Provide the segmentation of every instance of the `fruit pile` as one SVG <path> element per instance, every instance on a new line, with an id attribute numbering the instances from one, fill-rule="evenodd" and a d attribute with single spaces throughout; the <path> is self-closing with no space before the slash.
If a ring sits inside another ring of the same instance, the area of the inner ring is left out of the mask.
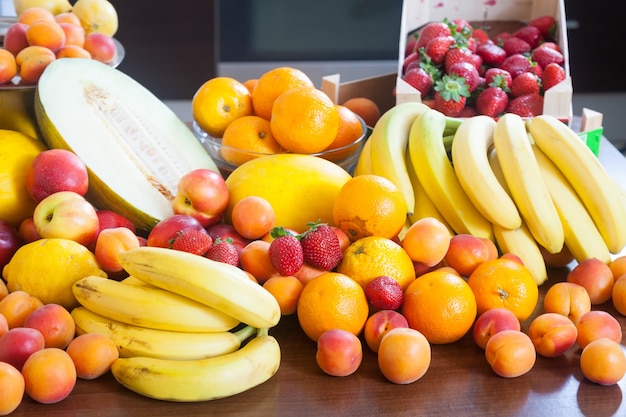
<path id="1" fill-rule="evenodd" d="M 114 6 L 107 0 L 78 0 L 73 6 L 64 0 L 60 5 L 50 4 L 46 7 L 40 6 L 25 7 L 27 2 L 16 2 L 17 20 L 7 28 L 0 51 L 0 60 L 2 67 L 0 74 L 0 85 L 12 83 L 17 75 L 20 84 L 33 85 L 37 83 L 43 71 L 52 61 L 62 58 L 81 58 L 92 59 L 108 64 L 113 62 L 117 55 L 116 47 L 113 37 L 118 27 L 118 17 Z"/>
<path id="2" fill-rule="evenodd" d="M 564 66 L 565 58 L 555 40 L 556 22 L 554 17 L 546 15 L 532 19 L 522 27 L 512 32 L 503 32 L 491 36 L 479 27 L 474 27 L 464 19 L 445 20 L 426 24 L 420 31 L 415 33 L 407 44 L 401 78 L 421 93 L 422 102 L 449 116 L 467 117 L 478 114 L 496 117 L 505 112 L 531 117 L 543 114 L 544 92 L 566 79 Z"/>

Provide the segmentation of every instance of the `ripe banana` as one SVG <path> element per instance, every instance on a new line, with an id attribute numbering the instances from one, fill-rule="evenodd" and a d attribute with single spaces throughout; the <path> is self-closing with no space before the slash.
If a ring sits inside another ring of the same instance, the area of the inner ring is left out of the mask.
<path id="1" fill-rule="evenodd" d="M 530 271 L 538 287 L 548 279 L 545 261 L 538 245 L 524 222 L 520 227 L 513 229 L 507 229 L 495 224 L 493 226 L 495 240 L 502 253 L 511 253 L 518 256 L 523 262 L 525 267 Z"/>
<path id="2" fill-rule="evenodd" d="M 232 332 L 181 332 L 147 328 L 124 323 L 104 317 L 82 306 L 73 309 L 71 313 L 76 325 L 77 334 L 94 333 L 102 334 L 112 340 L 117 347 L 121 358 L 139 356 L 176 360 L 194 360 L 223 355 L 236 351 L 246 339 L 254 335 L 256 329 L 250 326 L 246 326 L 239 330 Z"/>
<path id="3" fill-rule="evenodd" d="M 373 170 L 372 171 L 371 147 L 371 142 L 368 138 L 362 148 L 354 170 L 353 176 L 368 174 L 372 174 Z"/>
<path id="4" fill-rule="evenodd" d="M 429 108 L 425 104 L 417 102 L 408 102 L 394 106 L 383 114 L 374 127 L 369 139 L 371 143 L 370 151 L 373 174 L 387 178 L 401 190 L 407 203 L 407 213 L 410 214 L 414 208 L 415 202 L 412 185 L 407 172 L 405 159 L 410 126 L 415 118 Z"/>
<path id="5" fill-rule="evenodd" d="M 529 125 L 529 130 L 536 144 L 564 175 L 576 191 L 583 202 L 601 234 L 610 252 L 615 254 L 620 252 L 626 245 L 626 210 L 620 200 L 619 193 L 614 182 L 594 154 L 578 136 L 573 130 L 552 116 L 542 115 L 532 119 Z"/>
<path id="6" fill-rule="evenodd" d="M 90 310 L 105 317 L 129 324 L 156 329 L 189 332 L 218 332 L 231 330 L 240 323 L 237 319 L 221 311 L 175 293 L 158 288 L 143 286 L 130 285 L 110 279 L 94 276 L 88 276 L 77 281 L 72 288 L 74 295 L 80 304 Z"/>
<path id="7" fill-rule="evenodd" d="M 123 252 L 119 255 L 119 260 L 124 269 L 132 276 L 153 285 L 189 298 L 218 310 L 248 325 L 258 328 L 267 328 L 275 326 L 281 318 L 280 306 L 274 296 L 260 285 L 250 280 L 245 272 L 237 267 L 183 251 L 155 247 L 143 246 Z"/>
<path id="8" fill-rule="evenodd" d="M 564 231 L 557 211 L 539 168 L 538 164 L 531 148 L 531 143 L 527 133 L 524 120 L 518 115 L 511 113 L 507 113 L 498 120 L 494 132 L 494 145 L 499 162 L 510 193 L 524 221 L 537 242 L 551 253 L 557 253 L 562 249 L 564 242 Z"/>
<path id="9" fill-rule="evenodd" d="M 522 221 L 516 205 L 495 176 L 489 164 L 488 153 L 493 144 L 493 134 L 496 124 L 494 119 L 483 115 L 479 115 L 464 120 L 457 130 L 452 143 L 452 160 L 455 172 L 461 185 L 474 205 L 488 220 L 505 228 L 514 229 L 520 226 Z"/>
<path id="10" fill-rule="evenodd" d="M 190 402 L 205 401 L 222 398 L 244 392 L 269 380 L 277 371 L 280 365 L 281 355 L 279 344 L 273 336 L 262 332 L 234 353 L 206 359 L 187 361 L 178 361 L 143 357 L 119 358 L 113 363 L 111 371 L 115 379 L 130 390 L 150 398 L 178 402 Z"/>
<path id="11" fill-rule="evenodd" d="M 533 143 L 532 148 L 544 179 L 554 202 L 562 222 L 565 237 L 564 241 L 574 258 L 579 262 L 589 258 L 596 258 L 608 264 L 611 259 L 609 250 L 596 226 L 576 192 L 554 163 Z"/>
<path id="12" fill-rule="evenodd" d="M 411 127 L 408 146 L 411 162 L 416 171 L 417 176 L 424 189 L 448 224 L 457 233 L 467 233 L 493 240 L 493 233 L 490 222 L 477 210 L 461 186 L 446 152 L 443 142 L 443 133 L 446 127 L 446 118 L 440 111 L 429 109 L 416 118 Z"/>

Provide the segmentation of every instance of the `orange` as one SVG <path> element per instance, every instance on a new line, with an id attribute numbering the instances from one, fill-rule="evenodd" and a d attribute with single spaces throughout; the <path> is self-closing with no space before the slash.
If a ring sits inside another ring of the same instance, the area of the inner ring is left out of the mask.
<path id="1" fill-rule="evenodd" d="M 335 270 L 352 278 L 364 288 L 374 278 L 385 275 L 395 279 L 404 291 L 415 279 L 415 271 L 412 261 L 404 249 L 392 240 L 382 237 L 373 236 L 360 239 L 352 243 L 345 251 L 341 262 Z"/>
<path id="2" fill-rule="evenodd" d="M 350 179 L 345 183 L 334 200 L 333 209 L 333 216 L 335 224 L 347 234 L 352 242 L 367 236 L 379 236 L 391 239 L 397 236 L 406 223 L 406 203 L 402 192 L 390 181 L 383 177 L 371 174 L 357 176 Z"/>
<path id="3" fill-rule="evenodd" d="M 362 97 L 355 97 L 347 100 L 342 104 L 350 109 L 360 116 L 366 123 L 366 125 L 373 128 L 380 117 L 381 113 L 379 108 L 377 104 L 372 100 L 368 98 Z"/>
<path id="4" fill-rule="evenodd" d="M 242 83 L 231 77 L 216 77 L 207 81 L 199 87 L 192 99 L 192 116 L 198 126 L 212 136 L 218 138 L 222 137 L 227 126 L 233 121 L 241 117 L 253 114 L 252 100 L 252 96 L 249 91 Z"/>
<path id="5" fill-rule="evenodd" d="M 252 115 L 241 117 L 230 123 L 224 132 L 221 144 L 225 146 L 221 149 L 222 157 L 228 162 L 237 166 L 241 164 L 264 154 L 271 154 L 280 153 L 284 151 L 272 134 L 269 121 L 258 116 Z"/>
<path id="6" fill-rule="evenodd" d="M 272 132 L 277 141 L 287 150 L 294 153 L 309 154 L 320 152 L 327 148 L 333 141 L 337 134 L 339 127 L 339 116 L 335 105 L 325 93 L 314 87 L 300 87 L 290 89 L 281 94 L 274 102 L 271 113 L 270 124 Z"/>
<path id="7" fill-rule="evenodd" d="M 249 79 L 243 82 L 243 85 L 252 93 L 258 81 L 258 79 L 254 78 L 250 79 Z"/>
<path id="8" fill-rule="evenodd" d="M 524 321 L 533 313 L 538 301 L 538 288 L 530 271 L 524 266 L 510 259 L 499 258 L 487 261 L 479 265 L 469 277 L 467 281 L 475 295 L 478 308 L 478 315 L 492 308 L 503 307 L 511 310 L 520 321 Z"/>
<path id="9" fill-rule="evenodd" d="M 358 116 L 353 111 L 342 105 L 336 105 L 337 112 L 339 117 L 339 126 L 337 134 L 332 143 L 328 147 L 327 149 L 336 149 L 351 144 L 363 135 L 363 126 Z"/>
<path id="10" fill-rule="evenodd" d="M 252 96 L 254 109 L 254 113 L 269 120 L 271 118 L 272 108 L 275 100 L 284 92 L 290 89 L 303 86 L 310 87 L 314 86 L 313 82 L 305 73 L 298 69 L 290 67 L 277 67 L 262 74 L 256 82 Z"/>
<path id="11" fill-rule="evenodd" d="M 355 281 L 348 276 L 337 272 L 326 272 L 312 279 L 302 290 L 299 297 L 297 308 L 297 318 L 302 329 L 309 338 L 316 342 L 323 332 L 333 329 L 343 329 L 358 336 L 361 332 L 369 315 L 369 306 L 363 288 Z"/>
<path id="12" fill-rule="evenodd" d="M 471 328 L 477 315 L 477 308 L 476 299 L 472 290 L 464 279 L 447 268 L 432 271 L 420 276 L 412 282 L 405 291 L 402 312 L 408 322 L 410 327 L 419 331 L 433 344 L 443 344 L 452 343 L 463 337 Z"/>

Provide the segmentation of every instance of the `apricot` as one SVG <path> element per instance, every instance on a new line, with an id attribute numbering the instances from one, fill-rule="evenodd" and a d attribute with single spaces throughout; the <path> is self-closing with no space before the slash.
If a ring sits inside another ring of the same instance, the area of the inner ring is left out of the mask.
<path id="1" fill-rule="evenodd" d="M 478 316 L 473 326 L 472 335 L 474 341 L 478 347 L 484 350 L 489 339 L 498 332 L 506 330 L 521 330 L 521 323 L 512 311 L 503 307 L 495 307 L 487 310 Z"/>
<path id="2" fill-rule="evenodd" d="M 8 332 L 9 328 L 8 322 L 6 318 L 3 314 L 0 314 L 0 337 L 6 333 Z"/>
<path id="3" fill-rule="evenodd" d="M 294 276 L 276 276 L 270 278 L 261 285 L 272 294 L 277 301 L 280 307 L 281 313 L 284 316 L 294 314 L 297 308 L 298 300 L 304 286 L 299 279 Z"/>
<path id="4" fill-rule="evenodd" d="M 408 328 L 409 326 L 408 322 L 402 314 L 394 310 L 379 310 L 369 316 L 364 327 L 364 338 L 368 346 L 373 352 L 378 353 L 380 342 L 383 336 L 391 330 L 395 328 Z"/>
<path id="5" fill-rule="evenodd" d="M 32 296 L 26 292 L 21 290 L 17 290 L 10 293 L 0 301 L 0 312 L 7 320 L 10 329 L 23 326 L 24 322 L 29 315 L 44 304 L 37 298 Z"/>
<path id="6" fill-rule="evenodd" d="M 565 244 L 562 249 L 558 252 L 553 254 L 541 246 L 539 248 L 545 263 L 549 267 L 560 268 L 565 267 L 575 260 L 568 247 Z"/>
<path id="7" fill-rule="evenodd" d="M 483 237 L 480 238 L 487 247 L 489 251 L 488 260 L 495 259 L 499 258 L 499 252 L 495 242 L 490 239 Z"/>
<path id="8" fill-rule="evenodd" d="M 555 357 L 564 353 L 576 343 L 578 332 L 576 325 L 568 318 L 558 313 L 543 313 L 532 320 L 528 330 L 528 334 L 532 341 L 537 353 L 545 357 Z"/>
<path id="9" fill-rule="evenodd" d="M 620 381 L 626 373 L 626 358 L 620 344 L 612 340 L 605 338 L 601 338 L 591 342 L 583 349 L 580 359 L 580 366 L 584 376 L 589 380 L 600 385 L 612 385 Z"/>
<path id="10" fill-rule="evenodd" d="M 30 46 L 42 46 L 54 51 L 55 51 L 65 45 L 66 39 L 66 33 L 60 25 L 60 24 L 53 20 L 51 21 L 44 19 L 38 19 L 30 24 L 26 31 L 26 37 Z"/>
<path id="11" fill-rule="evenodd" d="M 104 63 L 108 63 L 112 62 L 116 54 L 116 47 L 112 37 L 100 32 L 93 32 L 86 35 L 84 41 L 83 46 L 91 55 L 93 59 Z"/>
<path id="12" fill-rule="evenodd" d="M 331 229 L 334 231 L 338 238 L 340 243 L 340 248 L 342 252 L 343 253 L 348 247 L 351 243 L 349 237 L 345 231 L 344 231 L 340 228 L 336 226 L 331 226 Z"/>
<path id="13" fill-rule="evenodd" d="M 26 319 L 24 323 L 24 327 L 33 328 L 41 332 L 44 338 L 46 348 L 53 347 L 65 349 L 75 336 L 75 323 L 69 311 L 59 304 L 46 304 L 33 311 Z"/>
<path id="14" fill-rule="evenodd" d="M 0 280 L 0 301 L 7 296 L 9 292 L 5 282 L 1 279 Z"/>
<path id="15" fill-rule="evenodd" d="M 72 391 L 76 383 L 77 377 L 76 370 L 72 361 L 68 353 L 64 350 L 57 348 L 46 348 L 32 354 L 23 365 L 22 372 L 24 377 L 26 393 L 34 400 L 40 403 L 47 404 L 56 403 L 66 398 Z"/>
<path id="16" fill-rule="evenodd" d="M 455 269 L 461 275 L 467 277 L 471 274 L 478 265 L 489 259 L 490 255 L 490 248 L 485 244 L 481 238 L 468 234 L 458 234 L 451 237 L 449 248 L 444 258 L 444 262 L 449 266 Z"/>
<path id="17" fill-rule="evenodd" d="M 622 315 L 626 316 L 626 273 L 619 278 L 615 281 L 612 292 L 612 302 L 617 311 Z"/>
<path id="18" fill-rule="evenodd" d="M 59 25 L 64 32 L 66 40 L 64 46 L 71 45 L 83 47 L 85 39 L 85 32 L 84 28 L 80 25 L 73 25 L 75 24 L 61 22 Z"/>
<path id="19" fill-rule="evenodd" d="M 589 258 L 577 264 L 567 275 L 567 282 L 572 282 L 583 286 L 588 292 L 592 305 L 602 304 L 610 299 L 612 294 L 612 290 L 614 283 L 613 273 L 608 265 L 602 261 L 596 258 Z"/>
<path id="20" fill-rule="evenodd" d="M 448 251 L 452 236 L 447 226 L 437 219 L 430 217 L 426 217 L 418 220 L 410 226 L 401 241 L 402 246 L 410 257 L 412 261 L 420 263 L 428 267 L 434 266 L 441 262 Z"/>
<path id="21" fill-rule="evenodd" d="M 118 259 L 119 254 L 130 249 L 139 247 L 140 243 L 138 238 L 135 233 L 126 227 L 113 227 L 104 229 L 99 233 L 95 245 L 94 253 L 98 263 L 105 272 L 110 273 L 121 272 L 123 268 Z"/>
<path id="22" fill-rule="evenodd" d="M 71 341 L 66 350 L 73 363 L 76 370 L 77 377 L 86 380 L 91 380 L 100 377 L 109 371 L 113 363 L 119 356 L 119 352 L 115 344 L 108 338 L 102 334 L 94 333 L 85 333 L 76 337 Z"/>
<path id="23" fill-rule="evenodd" d="M 310 281 L 314 278 L 324 273 L 329 272 L 322 268 L 316 267 L 305 262 L 301 267 L 294 275 L 302 284 L 304 287 Z"/>
<path id="24" fill-rule="evenodd" d="M 494 372 L 501 377 L 512 378 L 523 375 L 530 371 L 536 362 L 536 350 L 529 336 L 523 332 L 515 330 L 504 330 L 492 336 L 487 343 L 485 347 L 485 356 L 487 361 Z"/>
<path id="25" fill-rule="evenodd" d="M 602 338 L 607 338 L 621 344 L 622 336 L 622 332 L 620 322 L 608 312 L 601 310 L 592 310 L 582 316 L 576 324 L 578 332 L 577 341 L 578 346 L 584 349 L 590 342 Z"/>
<path id="26" fill-rule="evenodd" d="M 591 311 L 591 301 L 586 289 L 579 284 L 567 282 L 558 282 L 551 286 L 545 294 L 543 303 L 544 311 L 547 312 L 557 313 L 567 317 L 576 324 L 583 315 Z"/>
<path id="27" fill-rule="evenodd" d="M 65 45 L 65 46 L 56 51 L 56 59 L 65 58 L 80 58 L 91 59 L 91 54 L 80 46 L 74 45 Z"/>
<path id="28" fill-rule="evenodd" d="M 359 367 L 362 361 L 363 354 L 361 341 L 357 336 L 347 330 L 339 329 L 330 329 L 321 334 L 317 342 L 316 361 L 319 367 L 327 374 L 333 376 L 347 376 L 353 374 Z"/>
<path id="29" fill-rule="evenodd" d="M 24 378 L 19 370 L 13 366 L 5 362 L 0 362 L 0 416 L 5 416 L 11 413 L 21 404 L 25 390 L 25 385 Z"/>
<path id="30" fill-rule="evenodd" d="M 256 196 L 247 196 L 240 200 L 233 206 L 231 214 L 231 220 L 235 230 L 245 238 L 250 239 L 257 239 L 262 237 L 266 234 L 270 232 L 274 224 L 276 216 L 273 208 L 269 201 L 262 197 Z"/>
<path id="31" fill-rule="evenodd" d="M 430 367 L 431 359 L 431 348 L 430 344 L 424 335 L 417 330 L 410 328 L 399 327 L 390 330 L 383 336 L 380 342 L 378 352 L 378 366 L 384 377 L 391 382 L 398 384 L 410 384 L 422 378 Z"/>
<path id="32" fill-rule="evenodd" d="M 280 275 L 276 270 L 272 264 L 269 255 L 269 248 L 271 243 L 264 240 L 253 240 L 242 248 L 240 255 L 240 262 L 241 268 L 255 276 L 258 282 L 262 284 L 270 277 Z"/>
<path id="33" fill-rule="evenodd" d="M 621 276 L 626 275 L 626 255 L 622 255 L 615 258 L 609 263 L 609 267 L 613 275 L 615 281 L 617 281 Z"/>
<path id="34" fill-rule="evenodd" d="M 19 74 L 22 80 L 26 84 L 36 84 L 41 76 L 46 67 L 56 59 L 56 56 L 42 55 L 34 56 L 25 59 L 19 68 Z"/>

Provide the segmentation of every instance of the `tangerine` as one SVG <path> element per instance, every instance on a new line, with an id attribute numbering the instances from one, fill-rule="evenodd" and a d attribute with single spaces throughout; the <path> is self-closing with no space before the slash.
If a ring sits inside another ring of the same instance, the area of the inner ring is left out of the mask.
<path id="1" fill-rule="evenodd" d="M 329 145 L 327 149 L 337 149 L 348 145 L 360 138 L 363 134 L 363 126 L 358 115 L 348 108 L 341 105 L 336 105 L 337 112 L 339 117 L 339 126 L 337 134 L 332 143 Z"/>
<path id="2" fill-rule="evenodd" d="M 270 120 L 274 101 L 284 92 L 290 89 L 298 87 L 314 87 L 312 80 L 301 70 L 291 67 L 277 67 L 262 74 L 257 80 L 254 87 L 252 95 L 252 100 L 254 108 L 254 113 L 259 116 Z"/>
<path id="3" fill-rule="evenodd" d="M 269 121 L 258 116 L 252 115 L 244 116 L 232 121 L 226 128 L 223 134 L 221 154 L 224 159 L 230 163 L 237 166 L 265 154 L 273 154 L 285 151 L 276 140 L 272 134 Z"/>
<path id="4" fill-rule="evenodd" d="M 365 121 L 367 126 L 374 127 L 381 115 L 381 112 L 377 104 L 372 100 L 368 98 L 362 97 L 354 97 L 343 102 L 342 105 L 350 109 L 361 117 Z"/>

